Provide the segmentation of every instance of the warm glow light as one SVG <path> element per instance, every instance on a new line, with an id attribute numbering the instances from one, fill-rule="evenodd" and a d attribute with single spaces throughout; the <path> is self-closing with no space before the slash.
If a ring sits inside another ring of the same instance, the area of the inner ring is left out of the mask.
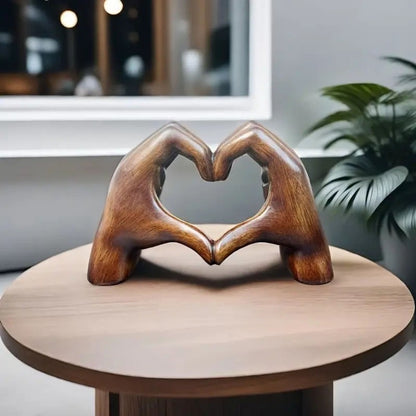
<path id="1" fill-rule="evenodd" d="M 107 13 L 111 15 L 115 15 L 119 14 L 122 10 L 123 8 L 123 4 L 121 0 L 105 0 L 104 3 L 104 9 Z"/>
<path id="2" fill-rule="evenodd" d="M 66 10 L 61 13 L 60 17 L 60 21 L 62 25 L 66 28 L 71 28 L 75 27 L 78 21 L 78 19 L 76 13 L 70 10 Z"/>

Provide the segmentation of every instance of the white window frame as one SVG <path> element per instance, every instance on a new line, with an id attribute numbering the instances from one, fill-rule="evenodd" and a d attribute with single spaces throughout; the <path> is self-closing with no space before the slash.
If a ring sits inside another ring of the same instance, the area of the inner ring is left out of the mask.
<path id="1" fill-rule="evenodd" d="M 44 121 L 73 120 L 77 121 L 100 120 L 233 120 L 251 119 L 262 120 L 271 118 L 271 0 L 249 0 L 249 25 L 249 92 L 247 96 L 208 97 L 204 96 L 184 97 L 90 97 L 30 96 L 0 97 L 0 121 Z"/>

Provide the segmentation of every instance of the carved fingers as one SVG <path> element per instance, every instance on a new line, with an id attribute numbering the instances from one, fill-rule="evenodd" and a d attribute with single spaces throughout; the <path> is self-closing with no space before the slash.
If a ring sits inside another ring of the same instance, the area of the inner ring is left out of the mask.
<path id="1" fill-rule="evenodd" d="M 169 123 L 156 134 L 151 137 L 151 142 L 153 149 L 151 156 L 157 166 L 168 167 L 176 157 L 177 155 L 181 155 L 193 161 L 195 164 L 202 178 L 208 181 L 213 181 L 212 162 L 212 153 L 210 148 L 202 140 L 180 124 L 176 123 Z"/>
<path id="2" fill-rule="evenodd" d="M 270 164 L 284 158 L 285 162 L 282 167 L 286 165 L 289 159 L 294 159 L 300 163 L 300 161 L 293 151 L 288 152 L 286 145 L 273 134 L 262 126 L 254 122 L 248 122 L 238 129 L 223 142 L 219 146 L 214 154 L 213 162 L 214 180 L 225 180 L 228 176 L 232 164 L 234 160 L 245 154 L 250 156 L 261 166 L 267 168 Z"/>
<path id="3" fill-rule="evenodd" d="M 208 181 L 213 181 L 212 160 L 212 153 L 209 147 L 199 138 L 184 127 L 177 123 L 168 123 L 157 135 L 152 138 L 153 141 L 155 162 L 159 170 L 156 176 L 155 188 L 158 196 L 160 195 L 165 176 L 164 169 L 174 160 L 177 155 L 181 155 L 193 161 L 197 167 L 202 178 Z M 177 242 L 186 245 L 195 251 L 209 264 L 213 264 L 213 257 L 212 250 L 213 242 L 202 232 L 192 225 L 176 217 L 167 211 L 161 204 L 158 198 L 155 198 L 154 205 L 153 219 L 158 217 L 158 225 L 153 227 L 154 233 L 152 246 L 168 242 Z"/>
<path id="4" fill-rule="evenodd" d="M 220 264 L 230 255 L 241 248 L 259 241 L 264 241 L 264 237 L 263 233 L 265 229 L 264 224 L 264 210 L 262 213 L 258 214 L 254 217 L 237 225 L 225 233 L 220 239 L 215 242 L 213 252 L 215 264 Z"/>
<path id="5" fill-rule="evenodd" d="M 275 225 L 270 219 L 270 208 L 274 202 L 268 197 L 268 193 L 270 181 L 269 172 L 269 165 L 275 158 L 276 147 L 278 143 L 273 135 L 264 128 L 253 122 L 249 122 L 242 126 L 231 135 L 219 146 L 214 154 L 213 161 L 214 180 L 224 180 L 228 177 L 233 161 L 239 157 L 245 154 L 249 155 L 262 166 L 263 170 L 262 178 L 264 190 L 264 194 L 266 201 L 259 213 L 250 219 L 234 227 L 223 235 L 214 245 L 214 257 L 217 264 L 221 263 L 230 255 L 234 252 L 243 247 L 261 241 L 268 241 L 276 236 L 269 230 Z M 278 233 L 277 229 L 274 233 Z"/>
<path id="6" fill-rule="evenodd" d="M 117 283 L 127 278 L 133 270 L 141 249 L 169 242 L 176 242 L 186 245 L 196 252 L 209 264 L 219 264 L 235 251 L 250 244 L 263 241 L 282 245 L 282 256 L 292 273 L 298 280 L 310 283 L 322 283 L 330 280 L 332 273 L 328 248 L 321 229 L 311 193 L 307 176 L 300 160 L 291 149 L 265 128 L 255 123 L 250 122 L 245 124 L 230 136 L 219 146 L 214 155 L 204 142 L 184 127 L 176 123 L 170 123 L 159 130 L 125 157 L 117 169 L 110 188 L 102 220 L 95 238 L 89 264 L 88 279 L 95 284 L 110 284 Z M 180 154 L 192 160 L 204 179 L 210 181 L 224 180 L 228 177 L 233 161 L 244 154 L 250 155 L 263 169 L 262 179 L 266 201 L 259 213 L 250 219 L 234 227 L 215 242 L 196 227 L 174 216 L 163 207 L 158 197 L 163 187 L 165 168 Z"/>
<path id="7" fill-rule="evenodd" d="M 169 242 L 177 242 L 188 246 L 199 254 L 209 264 L 213 264 L 213 242 L 202 232 L 192 225 L 173 216 L 162 206 L 158 197 L 161 193 L 165 177 L 165 168 L 180 154 L 194 161 L 202 177 L 206 180 L 213 180 L 211 150 L 204 142 L 177 123 L 169 123 L 128 154 L 121 162 L 114 175 L 107 198 L 106 205 L 93 245 L 88 272 L 88 279 L 93 283 L 102 285 L 119 283 L 130 275 L 136 264 L 141 249 Z"/>
<path id="8" fill-rule="evenodd" d="M 302 163 L 295 152 L 265 128 L 255 123 L 247 123 L 230 136 L 219 146 L 214 155 L 213 164 L 214 180 L 223 180 L 227 178 L 234 160 L 244 154 L 248 154 L 263 168 L 262 181 L 266 201 L 259 213 L 250 219 L 236 226 L 224 234 L 214 245 L 214 263 L 220 264 L 232 253 L 243 247 L 256 242 L 269 242 L 281 245 L 282 257 L 291 272 L 297 280 L 307 283 L 326 283 L 332 279 L 332 268 L 328 247 L 320 225 L 308 179 Z"/>
<path id="9" fill-rule="evenodd" d="M 160 223 L 158 239 L 158 243 L 176 242 L 185 245 L 193 250 L 202 257 L 205 262 L 209 264 L 214 264 L 213 245 L 213 240 L 203 233 L 203 232 L 193 225 L 182 220 L 169 213 L 160 203 L 159 205 L 160 210 L 159 219 Z"/>

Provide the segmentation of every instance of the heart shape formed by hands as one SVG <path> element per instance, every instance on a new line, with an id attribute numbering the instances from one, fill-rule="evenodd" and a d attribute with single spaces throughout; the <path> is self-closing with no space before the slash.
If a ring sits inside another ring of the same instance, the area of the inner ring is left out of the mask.
<path id="1" fill-rule="evenodd" d="M 91 283 L 99 285 L 117 284 L 129 277 L 138 261 L 141 249 L 169 242 L 179 242 L 193 249 L 209 264 L 220 264 L 236 250 L 256 242 L 267 242 L 280 245 L 282 258 L 294 277 L 302 283 L 319 284 L 330 282 L 333 276 L 329 249 L 321 227 L 310 186 L 309 179 L 302 163 L 294 151 L 269 131 L 257 123 L 248 122 L 223 141 L 213 154 L 204 142 L 184 127 L 177 123 L 170 123 L 159 130 L 125 156 L 118 166 L 111 181 L 103 214 L 93 243 L 88 270 L 88 278 Z M 227 231 L 219 240 L 213 241 L 195 226 L 175 217 L 164 208 L 159 199 L 165 176 L 165 170 L 179 153 L 194 162 L 202 178 L 208 181 L 226 180 L 234 159 L 248 153 L 263 169 L 262 175 L 265 203 L 257 214 Z"/>

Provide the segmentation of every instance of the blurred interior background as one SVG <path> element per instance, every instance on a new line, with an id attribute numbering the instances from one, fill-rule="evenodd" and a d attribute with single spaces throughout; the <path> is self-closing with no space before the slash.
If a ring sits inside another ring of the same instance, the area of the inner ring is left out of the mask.
<path id="1" fill-rule="evenodd" d="M 239 96 L 248 94 L 248 39 L 249 1 L 213 0 L 173 0 L 169 2 L 162 0 L 88 0 L 3 0 L 0 19 L 0 95 L 11 95 L 142 96 L 170 96 L 174 95 L 185 96 Z"/>
<path id="2" fill-rule="evenodd" d="M 345 141 L 328 150 L 322 149 L 329 136 L 325 133 L 306 135 L 307 129 L 338 105 L 320 97 L 320 89 L 329 85 L 370 82 L 395 87 L 400 70 L 381 60 L 384 55 L 415 58 L 413 39 L 416 3 L 408 0 L 387 1 L 371 0 L 332 1 L 202 0 L 2 0 L 0 8 L 0 198 L 0 270 L 14 270 L 27 267 L 55 253 L 91 241 L 99 220 L 110 178 L 121 157 L 164 123 L 174 118 L 186 125 L 214 148 L 246 119 L 255 118 L 297 150 L 308 170 L 313 186 L 317 189 L 330 168 L 355 148 Z M 176 215 L 193 222 L 237 222 L 254 214 L 262 204 L 259 167 L 246 156 L 235 163 L 230 179 L 226 183 L 214 184 L 202 182 L 190 161 L 178 158 L 169 170 L 162 200 Z M 369 229 L 360 215 L 340 215 L 329 210 L 322 210 L 322 221 L 330 242 L 382 262 L 379 233 Z"/>
<path id="3" fill-rule="evenodd" d="M 415 95 L 416 65 L 415 32 L 416 1 L 412 0 L 292 0 L 0 0 L 0 272 L 9 272 L 2 281 L 10 283 L 22 270 L 50 256 L 92 240 L 101 215 L 110 179 L 122 156 L 169 120 L 179 120 L 213 148 L 247 119 L 257 119 L 297 151 L 308 171 L 314 190 L 318 193 L 328 174 L 338 175 L 337 197 L 326 193 L 320 203 L 321 220 L 329 242 L 381 263 L 392 270 L 416 292 L 416 114 Z M 246 155 L 235 162 L 228 181 L 219 183 L 204 182 L 191 162 L 179 156 L 169 169 L 161 200 L 172 213 L 193 223 L 237 223 L 255 214 L 263 203 L 259 166 Z M 362 414 L 412 416 L 416 405 L 411 389 L 412 349 L 407 349 L 403 359 L 336 384 L 336 416 Z M 0 385 L 1 396 L 12 399 L 0 406 L 0 414 L 21 415 L 28 402 L 40 406 L 37 389 L 18 405 L 6 382 Z M 65 395 L 67 387 L 45 378 L 62 402 L 68 401 L 68 412 L 78 396 L 77 414 L 87 413 L 84 387 L 74 387 L 73 398 Z M 383 226 L 370 226 L 369 219 L 375 211 Z M 345 138 L 326 150 L 325 145 L 338 135 Z M 30 370 L 20 376 L 32 385 Z M 44 414 L 55 414 L 52 400 Z M 14 362 L 4 371 L 14 377 Z M 349 163 L 346 179 L 344 162 Z M 389 62 L 381 57 L 399 58 Z"/>

